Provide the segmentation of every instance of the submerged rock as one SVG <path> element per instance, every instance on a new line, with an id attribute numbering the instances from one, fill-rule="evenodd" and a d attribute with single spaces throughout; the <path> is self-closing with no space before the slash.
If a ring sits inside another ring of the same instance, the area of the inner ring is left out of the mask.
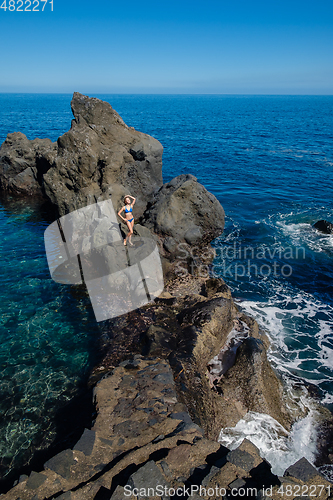
<path id="1" fill-rule="evenodd" d="M 319 220 L 321 221 L 317 221 L 313 226 L 317 230 L 326 234 L 333 234 L 333 224 L 325 220 Z"/>

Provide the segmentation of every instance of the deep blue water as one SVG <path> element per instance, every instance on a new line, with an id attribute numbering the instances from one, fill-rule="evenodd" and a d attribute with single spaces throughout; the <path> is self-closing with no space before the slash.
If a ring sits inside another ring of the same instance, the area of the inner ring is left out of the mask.
<path id="1" fill-rule="evenodd" d="M 315 221 L 324 218 L 333 221 L 332 183 L 333 179 L 333 96 L 242 96 L 94 95 L 109 102 L 128 124 L 157 138 L 164 145 L 163 174 L 165 182 L 182 173 L 191 173 L 219 199 L 226 212 L 226 232 L 213 243 L 216 253 L 214 272 L 225 279 L 242 308 L 257 318 L 272 340 L 270 359 L 286 381 L 304 380 L 317 386 L 321 400 L 328 404 L 333 404 L 333 296 L 332 281 L 333 237 L 320 234 L 310 227 Z M 91 312 L 82 299 L 72 296 L 68 287 L 56 284 L 49 278 L 43 244 L 43 232 L 47 223 L 34 221 L 32 209 L 1 208 L 0 214 L 1 256 L 2 260 L 0 302 L 1 318 L 0 343 L 1 389 L 9 398 L 0 401 L 0 449 L 9 461 L 29 446 L 33 438 L 51 425 L 50 402 L 71 397 L 87 368 L 94 328 Z M 0 143 L 4 140 L 8 132 L 21 131 L 30 139 L 48 137 L 54 140 L 70 128 L 70 95 L 0 94 Z M 31 424 L 28 415 L 35 415 Z"/>

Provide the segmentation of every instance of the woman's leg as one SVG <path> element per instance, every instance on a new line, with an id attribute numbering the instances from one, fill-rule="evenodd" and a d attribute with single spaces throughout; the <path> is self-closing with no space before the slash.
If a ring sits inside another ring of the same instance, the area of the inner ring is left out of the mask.
<path id="1" fill-rule="evenodd" d="M 131 241 L 132 233 L 133 235 L 134 220 L 132 220 L 132 221 L 128 223 L 128 224 L 130 231 L 128 234 L 128 239 L 131 246 L 133 245 Z"/>
<path id="2" fill-rule="evenodd" d="M 131 240 L 131 235 L 133 234 L 133 230 L 132 228 L 134 224 L 134 221 L 131 222 L 127 221 L 127 224 L 129 231 L 124 241 L 124 245 L 126 245 L 127 238 L 128 239 L 130 244 L 132 245 Z"/>
<path id="3" fill-rule="evenodd" d="M 134 223 L 134 218 L 133 221 L 129 224 L 131 224 L 131 234 L 129 239 L 131 244 L 132 244 L 131 239 L 133 233 Z"/>

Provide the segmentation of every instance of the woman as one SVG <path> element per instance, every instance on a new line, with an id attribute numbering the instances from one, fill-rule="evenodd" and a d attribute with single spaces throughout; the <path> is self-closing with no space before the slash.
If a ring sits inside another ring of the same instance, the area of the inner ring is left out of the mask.
<path id="1" fill-rule="evenodd" d="M 134 219 L 132 212 L 134 204 L 135 204 L 136 198 L 133 197 L 127 194 L 124 198 L 124 202 L 125 204 L 118 213 L 118 216 L 127 224 L 129 231 L 125 239 L 124 238 L 124 243 L 125 247 L 127 243 L 127 238 L 128 240 L 130 245 L 133 246 L 133 244 L 131 241 L 131 237 L 133 233 Z M 125 211 L 125 218 L 121 215 L 121 211 Z M 132 198 L 132 203 L 131 201 Z"/>

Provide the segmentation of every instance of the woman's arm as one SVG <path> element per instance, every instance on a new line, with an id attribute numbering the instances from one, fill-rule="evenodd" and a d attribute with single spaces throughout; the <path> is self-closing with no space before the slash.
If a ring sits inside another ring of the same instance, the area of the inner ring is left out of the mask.
<path id="1" fill-rule="evenodd" d="M 136 198 L 130 195 L 126 195 L 130 198 L 132 198 L 133 202 L 132 200 L 132 206 L 135 204 Z"/>
<path id="2" fill-rule="evenodd" d="M 125 222 L 126 220 L 121 214 L 122 211 L 124 211 L 125 207 L 124 205 L 119 211 L 118 214 L 118 216 L 124 220 Z"/>

